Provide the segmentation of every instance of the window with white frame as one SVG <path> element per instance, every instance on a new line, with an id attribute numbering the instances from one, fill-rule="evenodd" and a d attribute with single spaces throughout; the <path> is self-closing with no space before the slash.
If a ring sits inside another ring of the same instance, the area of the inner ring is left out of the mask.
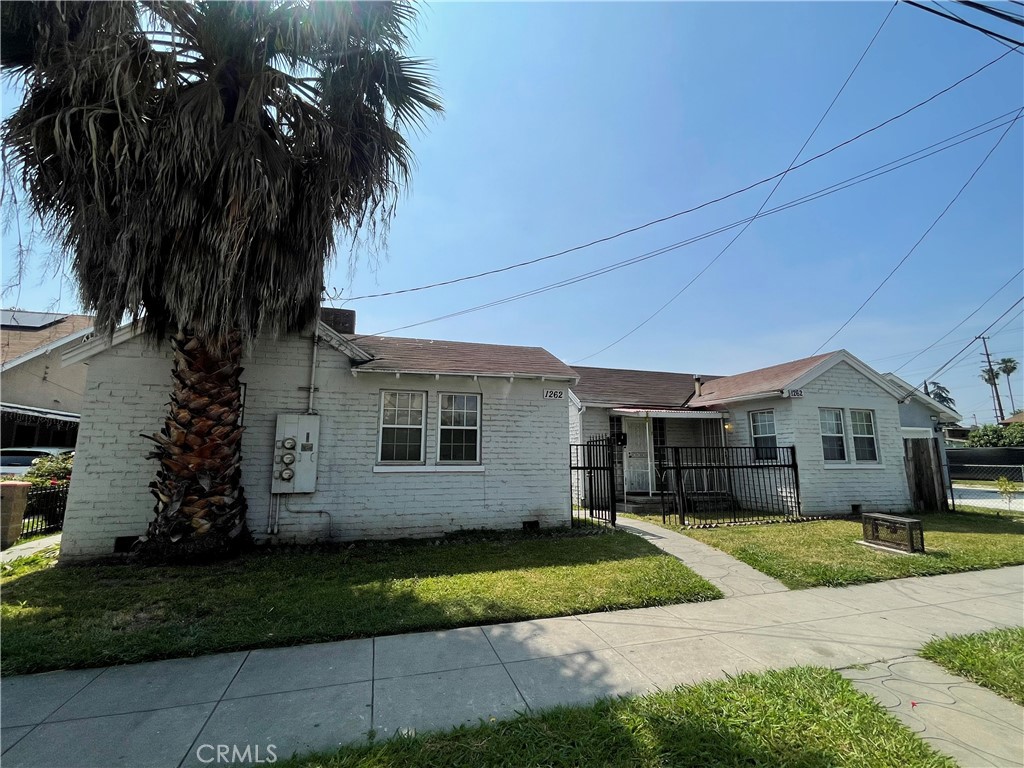
<path id="1" fill-rule="evenodd" d="M 478 394 L 442 394 L 440 395 L 438 463 L 477 463 L 480 459 L 480 414 L 481 400 Z"/>
<path id="2" fill-rule="evenodd" d="M 851 424 L 855 454 L 855 460 L 859 462 L 878 462 L 878 457 L 873 412 L 869 410 L 850 410 Z"/>
<path id="3" fill-rule="evenodd" d="M 843 413 L 841 409 L 823 408 L 819 410 L 821 438 L 824 460 L 836 462 L 846 461 L 845 438 L 843 423 Z"/>
<path id="4" fill-rule="evenodd" d="M 751 434 L 755 451 L 755 459 L 761 461 L 772 461 L 777 459 L 777 438 L 773 410 L 750 412 Z"/>
<path id="5" fill-rule="evenodd" d="M 425 392 L 382 391 L 381 397 L 380 439 L 379 462 L 384 463 L 423 463 L 424 455 Z"/>

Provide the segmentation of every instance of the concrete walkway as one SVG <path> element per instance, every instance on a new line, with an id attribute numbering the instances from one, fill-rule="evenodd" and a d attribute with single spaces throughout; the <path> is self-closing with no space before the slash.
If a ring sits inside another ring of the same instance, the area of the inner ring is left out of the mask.
<path id="1" fill-rule="evenodd" d="M 720 550 L 691 538 L 655 524 L 630 518 L 620 518 L 617 522 L 617 528 L 640 536 L 666 552 L 676 557 L 699 575 L 718 587 L 726 597 L 765 594 L 789 591 L 785 585 Z"/>
<path id="2" fill-rule="evenodd" d="M 937 750 L 951 756 L 964 768 L 987 768 L 991 766 L 1024 766 L 1024 734 L 1020 731 L 1024 720 L 1022 708 L 989 690 L 953 675 L 932 662 L 915 657 L 878 662 L 867 666 L 843 670 L 842 674 L 854 682 L 855 687 L 873 696 L 891 713 Z"/>
<path id="3" fill-rule="evenodd" d="M 373 728 L 379 736 L 444 728 L 608 696 L 634 694 L 750 671 L 810 664 L 840 669 L 907 657 L 933 636 L 1021 625 L 1024 602 L 1024 566 L 965 574 L 909 579 L 838 589 L 815 589 L 733 597 L 716 601 L 293 647 L 9 678 L 2 681 L 2 759 L 4 768 L 148 766 L 167 768 L 210 764 L 218 744 L 249 748 L 250 760 L 266 759 L 271 744 L 278 758 L 360 740 Z M 1023 743 L 1022 710 L 1015 717 L 993 720 L 988 731 L 948 724 L 966 744 L 981 739 L 984 752 L 995 756 Z"/>
<path id="4" fill-rule="evenodd" d="M 5 563 L 21 558 L 30 556 L 50 546 L 60 543 L 62 533 L 58 533 L 43 537 L 21 544 L 16 544 L 4 551 L 0 552 L 0 562 Z"/>

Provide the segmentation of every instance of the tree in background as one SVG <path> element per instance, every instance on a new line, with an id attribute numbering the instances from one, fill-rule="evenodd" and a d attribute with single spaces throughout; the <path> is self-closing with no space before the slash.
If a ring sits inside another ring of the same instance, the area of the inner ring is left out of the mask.
<path id="1" fill-rule="evenodd" d="M 1011 375 L 1018 370 L 1018 361 L 1010 357 L 1006 357 L 999 360 L 997 364 L 998 366 L 997 370 L 1006 377 L 1007 386 L 1011 404 L 1011 415 L 1016 412 L 1016 408 L 1012 391 L 1011 379 Z"/>
<path id="2" fill-rule="evenodd" d="M 0 5 L 0 64 L 24 84 L 24 99 L 2 127 L 6 158 L 28 192 L 27 204 L 71 262 L 85 310 L 96 314 L 97 329 L 109 335 L 126 315 L 154 340 L 171 336 L 174 358 L 171 407 L 161 433 L 153 436 L 159 469 L 150 487 L 157 500 L 143 549 L 163 557 L 221 554 L 236 550 L 248 539 L 245 495 L 241 486 L 240 361 L 262 331 L 286 332 L 310 329 L 318 314 L 326 263 L 334 255 L 336 234 L 382 238 L 410 172 L 411 152 L 403 133 L 442 110 L 426 62 L 405 55 L 416 12 L 407 2 L 192 2 L 157 0 L 153 2 L 25 2 Z"/>
<path id="3" fill-rule="evenodd" d="M 1024 447 L 1024 423 L 1015 423 L 1007 425 L 984 425 L 976 429 L 971 430 L 967 437 L 966 442 L 966 447 Z"/>
<path id="4" fill-rule="evenodd" d="M 948 408 L 955 408 L 955 401 L 946 387 L 936 381 L 932 381 L 928 383 L 927 393 L 930 397 L 940 404 Z"/>

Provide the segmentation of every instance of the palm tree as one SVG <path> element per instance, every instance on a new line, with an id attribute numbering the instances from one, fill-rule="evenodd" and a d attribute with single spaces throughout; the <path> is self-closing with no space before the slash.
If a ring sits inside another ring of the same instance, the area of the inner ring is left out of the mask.
<path id="1" fill-rule="evenodd" d="M 955 408 L 955 401 L 952 397 L 948 389 L 937 381 L 927 382 L 926 393 L 933 399 L 942 405 L 948 408 Z"/>
<path id="2" fill-rule="evenodd" d="M 2 127 L 7 162 L 19 171 L 29 207 L 70 260 L 85 308 L 96 314 L 98 330 L 110 334 L 127 316 L 155 340 L 171 337 L 174 358 L 170 409 L 152 455 L 160 464 L 151 488 L 158 501 L 143 549 L 168 557 L 233 552 L 248 539 L 245 496 L 241 485 L 240 362 L 259 335 L 309 329 L 318 315 L 326 263 L 334 255 L 336 234 L 382 238 L 410 171 L 411 151 L 402 133 L 442 110 L 426 62 L 405 56 L 415 12 L 407 2 L 199 2 L 127 2 L 3 3 L 0 64 L 24 83 L 24 100 Z"/>
<path id="3" fill-rule="evenodd" d="M 997 369 L 1001 374 L 1005 375 L 1009 394 L 1011 402 L 1011 411 L 1015 412 L 1016 408 L 1012 391 L 1011 380 L 1011 375 L 1017 371 L 1019 366 L 1017 361 L 1014 358 L 1006 357 L 999 360 Z"/>
<path id="4" fill-rule="evenodd" d="M 996 419 L 998 421 L 1003 420 L 1003 411 L 1000 394 L 998 388 L 999 371 L 991 367 L 986 367 L 981 369 L 981 373 L 980 378 L 991 387 L 994 408 Z"/>

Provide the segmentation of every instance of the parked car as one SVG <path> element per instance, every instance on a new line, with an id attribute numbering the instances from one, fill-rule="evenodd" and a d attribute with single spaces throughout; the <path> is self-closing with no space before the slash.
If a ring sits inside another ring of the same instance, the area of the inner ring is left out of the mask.
<path id="1" fill-rule="evenodd" d="M 36 459 L 46 455 L 59 455 L 72 454 L 74 450 L 66 447 L 39 447 L 10 447 L 0 449 L 0 474 L 21 476 L 27 473 Z"/>

